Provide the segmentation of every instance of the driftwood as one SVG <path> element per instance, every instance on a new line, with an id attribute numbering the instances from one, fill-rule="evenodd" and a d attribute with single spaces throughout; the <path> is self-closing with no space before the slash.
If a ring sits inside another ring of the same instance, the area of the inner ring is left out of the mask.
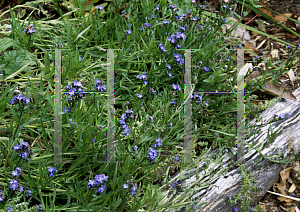
<path id="1" fill-rule="evenodd" d="M 209 155 L 212 160 L 195 162 L 194 168 L 189 171 L 185 170 L 181 170 L 182 173 L 177 172 L 169 177 L 169 181 L 172 185 L 175 181 L 181 184 L 182 191 L 191 186 L 196 192 L 191 198 L 198 205 L 205 202 L 208 203 L 193 211 L 217 212 L 218 211 L 222 212 L 233 211 L 233 207 L 238 207 L 240 212 L 241 201 L 242 197 L 238 200 L 237 204 L 229 204 L 224 201 L 229 197 L 238 194 L 241 189 L 243 184 L 240 166 L 236 166 L 230 170 L 221 162 L 227 162 L 230 158 L 230 154 L 222 154 L 219 148 L 215 148 Z M 245 128 L 247 133 L 247 129 L 251 124 L 261 131 L 255 137 L 254 141 L 256 149 L 263 141 L 263 149 L 261 153 L 266 156 L 283 153 L 285 158 L 288 152 L 294 153 L 299 151 L 300 143 L 300 87 L 293 93 L 298 101 L 288 100 L 284 102 L 279 102 L 275 104 L 261 113 L 263 123 L 267 123 L 272 120 L 275 114 L 284 114 L 289 113 L 290 117 L 267 125 L 259 128 L 257 127 L 261 122 L 255 123 L 256 120 L 251 120 Z M 280 173 L 285 168 L 291 167 L 294 163 L 280 163 L 272 162 L 262 157 L 259 161 L 255 169 L 255 165 L 259 158 L 260 154 L 252 148 L 250 154 L 248 150 L 248 145 L 245 145 L 245 154 L 241 160 L 243 166 L 247 168 L 257 183 L 251 186 L 258 187 L 264 187 L 264 190 L 260 189 L 260 191 L 250 193 L 250 206 L 256 204 L 267 192 L 273 185 L 279 181 Z M 277 134 L 278 136 L 266 146 L 268 131 L 271 124 L 273 132 L 280 129 Z M 244 139 L 246 143 L 252 144 L 254 136 L 247 136 L 250 138 Z M 164 202 L 167 203 L 172 194 L 172 190 L 168 193 L 167 198 Z M 186 211 L 185 207 L 181 207 L 176 209 L 181 212 Z M 223 160 L 218 163 L 211 161 L 216 161 L 216 156 Z M 216 170 L 215 174 L 210 175 L 207 173 L 211 170 Z M 276 157 L 270 160 L 280 161 L 282 158 Z M 196 178 L 196 169 L 199 176 L 198 181 Z M 228 172 L 220 175 L 226 168 Z M 205 168 L 207 163 L 209 163 L 209 167 Z M 185 202 L 190 201 L 190 199 L 186 199 Z M 278 152 L 274 152 L 278 147 Z M 164 195 L 167 193 L 165 188 Z M 188 195 L 193 194 L 189 191 Z M 176 197 L 180 196 L 176 193 Z M 206 187 L 206 183 L 209 183 Z M 159 205 L 163 203 L 161 201 Z M 177 178 L 182 177 L 182 179 Z"/>

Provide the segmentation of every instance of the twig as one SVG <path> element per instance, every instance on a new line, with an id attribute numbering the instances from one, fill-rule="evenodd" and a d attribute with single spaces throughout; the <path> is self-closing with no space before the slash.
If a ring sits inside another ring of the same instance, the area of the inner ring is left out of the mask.
<path id="1" fill-rule="evenodd" d="M 300 202 L 300 199 L 298 198 L 287 196 L 277 193 L 269 191 L 268 190 L 269 193 L 284 197 L 290 199 Z"/>

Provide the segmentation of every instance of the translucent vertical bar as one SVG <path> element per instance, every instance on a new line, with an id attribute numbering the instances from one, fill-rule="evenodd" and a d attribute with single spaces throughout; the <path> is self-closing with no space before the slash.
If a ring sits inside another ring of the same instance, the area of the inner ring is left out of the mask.
<path id="1" fill-rule="evenodd" d="M 114 107 L 114 92 L 115 82 L 114 61 L 114 50 L 124 50 L 122 49 L 99 49 L 102 50 L 106 50 L 107 52 L 107 104 L 107 108 L 108 112 L 107 123 L 108 123 L 107 128 L 107 156 L 108 160 L 106 161 L 99 161 L 99 163 L 125 163 L 122 161 L 115 161 L 114 153 L 115 149 L 114 145 L 113 144 L 115 140 L 115 128 Z"/>
<path id="2" fill-rule="evenodd" d="M 237 162 L 239 162 L 243 163 L 244 162 L 240 159 L 245 155 L 244 149 L 245 151 L 245 146 L 244 139 L 245 135 L 244 128 L 244 73 L 241 72 L 241 69 L 244 65 L 244 49 L 237 49 L 237 69 L 238 73 L 237 82 Z"/>
<path id="3" fill-rule="evenodd" d="M 184 162 L 185 164 L 189 164 L 191 163 L 192 153 L 192 117 L 191 96 L 191 91 L 192 93 L 191 84 L 191 49 L 186 49 L 185 52 L 185 76 L 184 74 L 185 82 L 184 80 L 185 86 L 185 99 L 186 97 L 185 102 L 186 102 L 184 108 L 185 108 L 184 123 L 184 130 L 185 134 L 184 141 Z"/>
<path id="4" fill-rule="evenodd" d="M 107 147 L 108 163 L 115 163 L 114 153 L 113 146 L 113 142 L 115 141 L 115 137 L 114 116 L 114 78 L 115 80 L 114 71 L 114 50 L 112 49 L 108 49 L 107 52 L 107 59 L 108 63 L 107 72 L 108 70 L 107 79 L 107 90 L 108 98 L 107 96 L 108 114 L 108 119 L 107 124 L 108 122 L 107 133 L 108 137 L 107 138 Z"/>
<path id="5" fill-rule="evenodd" d="M 55 49 L 55 120 L 54 141 L 54 163 L 62 163 L 62 119 L 61 114 L 62 116 L 61 103 L 61 50 L 59 49 Z"/>

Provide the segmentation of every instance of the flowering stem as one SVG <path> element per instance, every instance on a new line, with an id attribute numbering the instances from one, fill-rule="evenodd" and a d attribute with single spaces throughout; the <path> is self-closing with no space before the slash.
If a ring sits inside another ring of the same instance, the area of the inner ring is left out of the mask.
<path id="1" fill-rule="evenodd" d="M 16 133 L 19 126 L 20 126 L 21 118 L 23 114 L 23 109 L 22 107 L 21 114 L 19 117 L 18 123 L 14 134 L 13 136 L 13 140 L 12 138 L 13 142 L 15 139 Z M 12 149 L 12 146 L 14 145 L 12 145 L 8 153 L 6 158 L 4 170 L 7 166 L 7 164 L 10 153 Z M 21 106 L 21 104 L 19 100 L 18 105 L 19 103 L 19 109 Z"/>

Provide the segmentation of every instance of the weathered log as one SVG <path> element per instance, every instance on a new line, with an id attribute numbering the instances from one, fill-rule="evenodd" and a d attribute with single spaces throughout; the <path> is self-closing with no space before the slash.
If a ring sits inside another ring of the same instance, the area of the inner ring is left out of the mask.
<path id="1" fill-rule="evenodd" d="M 233 207 L 237 207 L 240 209 L 242 196 L 236 204 L 229 204 L 224 201 L 229 197 L 238 194 L 241 189 L 243 184 L 241 170 L 239 166 L 235 166 L 229 170 L 222 162 L 228 161 L 231 157 L 227 154 L 223 154 L 219 148 L 215 148 L 207 158 L 212 158 L 208 163 L 204 160 L 194 163 L 194 169 L 188 168 L 177 172 L 169 177 L 169 181 L 172 185 L 175 181 L 181 184 L 182 191 L 191 186 L 196 193 L 190 198 L 198 203 L 195 204 L 208 203 L 194 211 L 216 212 L 218 211 L 222 212 L 233 211 Z M 298 101 L 288 100 L 284 102 L 278 102 L 261 113 L 263 123 L 267 123 L 274 118 L 274 114 L 284 114 L 289 113 L 290 117 L 274 122 L 263 127 L 258 127 L 261 123 L 254 119 L 250 121 L 246 128 L 245 132 L 253 132 L 248 127 L 252 125 L 260 131 L 256 136 L 250 135 L 244 141 L 249 144 L 257 144 L 253 147 L 257 148 L 263 144 L 261 153 L 266 156 L 277 155 L 281 153 L 286 157 L 288 152 L 292 154 L 291 159 L 295 153 L 299 151 L 300 143 L 300 87 L 293 93 Z M 250 192 L 250 206 L 256 204 L 279 179 L 281 171 L 285 168 L 291 167 L 294 163 L 278 163 L 270 161 L 263 157 L 258 161 L 261 154 L 252 148 L 250 153 L 247 143 L 245 146 L 245 154 L 241 160 L 243 166 L 247 168 L 257 183 L 251 185 L 255 187 L 265 187 L 258 192 Z M 278 130 L 277 135 L 280 135 L 272 140 L 267 147 L 266 145 L 269 126 L 271 125 L 273 133 Z M 207 172 L 221 168 L 210 177 Z M 282 161 L 282 156 L 269 159 L 275 161 Z M 173 192 L 171 191 L 167 196 L 165 203 L 167 203 Z M 176 209 L 181 212 L 186 210 L 184 206 Z M 216 161 L 216 156 L 222 160 L 219 165 Z M 196 171 L 199 177 L 196 181 Z M 209 168 L 205 167 L 209 162 Z M 224 169 L 229 172 L 223 173 Z M 188 196 L 193 193 L 188 192 Z M 206 186 L 203 186 L 207 183 L 210 183 Z M 176 193 L 176 197 L 180 196 Z M 184 179 L 177 179 L 181 177 Z M 189 199 L 184 201 L 191 201 Z M 277 148 L 278 152 L 275 151 Z"/>

